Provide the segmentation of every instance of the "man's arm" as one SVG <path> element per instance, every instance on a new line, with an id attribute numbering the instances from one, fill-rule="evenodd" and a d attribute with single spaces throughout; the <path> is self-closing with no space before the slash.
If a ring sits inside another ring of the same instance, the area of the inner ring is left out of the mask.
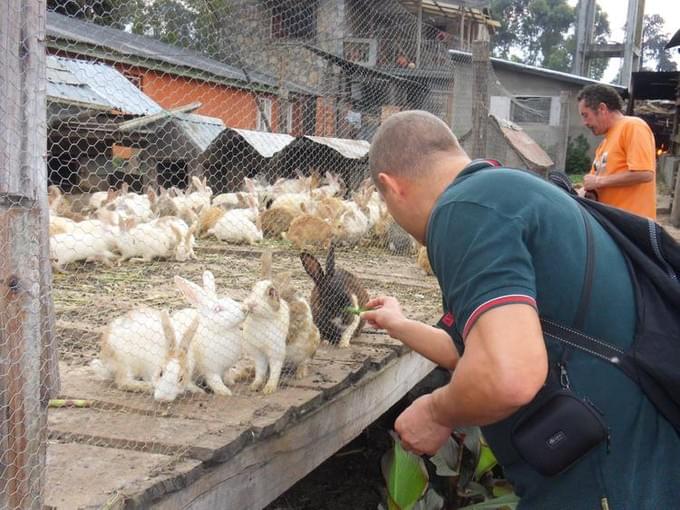
<path id="1" fill-rule="evenodd" d="M 545 382 L 548 370 L 548 358 L 537 313 L 532 306 L 521 304 L 511 304 L 489 310 L 479 318 L 468 335 L 465 350 L 448 385 L 418 399 L 402 413 L 395 423 L 395 428 L 407 449 L 419 453 L 435 454 L 454 427 L 470 425 L 485 425 L 504 419 L 532 400 Z"/>
<path id="2" fill-rule="evenodd" d="M 433 392 L 433 410 L 436 420 L 449 426 L 482 425 L 493 423 L 507 417 L 531 401 L 546 381 L 548 367 L 547 353 L 538 316 L 534 307 L 522 304 L 512 304 L 489 310 L 480 317 L 471 330 L 466 340 L 466 349 L 449 384 Z"/>
<path id="3" fill-rule="evenodd" d="M 615 174 L 598 176 L 599 175 L 584 175 L 584 189 L 588 191 L 611 187 L 623 187 L 653 181 L 655 173 L 649 170 L 629 170 L 624 172 L 619 172 Z"/>
<path id="4" fill-rule="evenodd" d="M 362 313 L 361 317 L 373 327 L 384 329 L 391 337 L 400 341 L 423 356 L 442 367 L 451 369 L 455 368 L 459 356 L 451 338 L 444 330 L 413 320 L 406 319 L 403 315 L 398 301 L 391 297 L 379 297 L 368 302 L 366 306 L 375 310 Z"/>

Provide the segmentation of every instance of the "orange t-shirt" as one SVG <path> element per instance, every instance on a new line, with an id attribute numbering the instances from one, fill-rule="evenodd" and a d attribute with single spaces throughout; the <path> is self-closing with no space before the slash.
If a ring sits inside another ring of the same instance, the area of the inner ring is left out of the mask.
<path id="1" fill-rule="evenodd" d="M 637 117 L 623 116 L 606 134 L 604 139 L 598 147 L 596 151 L 591 173 L 595 175 L 610 175 L 626 171 L 656 171 L 656 147 L 653 133 L 645 121 Z M 656 219 L 656 182 L 654 178 L 652 181 L 628 186 L 600 188 L 597 192 L 599 201 L 651 219 Z"/>

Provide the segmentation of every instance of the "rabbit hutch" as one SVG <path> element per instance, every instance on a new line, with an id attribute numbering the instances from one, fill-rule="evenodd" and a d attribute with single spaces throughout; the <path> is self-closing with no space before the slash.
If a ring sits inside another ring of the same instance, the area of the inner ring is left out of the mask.
<path id="1" fill-rule="evenodd" d="M 489 113 L 487 124 L 486 157 L 498 160 L 505 166 L 516 168 L 525 168 L 543 174 L 553 166 L 554 162 L 541 146 L 529 136 L 527 132 L 518 125 L 510 121 L 499 118 Z M 459 139 L 462 147 L 469 151 L 472 145 L 471 130 Z"/>
<path id="2" fill-rule="evenodd" d="M 233 192 L 242 190 L 245 177 L 252 178 L 259 176 L 269 181 L 276 177 L 290 177 L 296 174 L 286 175 L 278 169 L 277 163 L 283 150 L 296 139 L 292 136 L 282 133 L 271 133 L 252 130 L 233 128 L 227 128 L 218 135 L 209 145 L 201 156 L 201 167 L 202 175 L 206 177 L 208 185 L 217 193 Z"/>

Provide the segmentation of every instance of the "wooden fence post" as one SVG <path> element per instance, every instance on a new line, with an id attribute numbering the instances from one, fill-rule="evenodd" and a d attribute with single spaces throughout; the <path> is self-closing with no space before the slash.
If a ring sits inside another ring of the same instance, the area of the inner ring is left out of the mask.
<path id="1" fill-rule="evenodd" d="M 487 138 L 487 132 L 489 108 L 488 79 L 490 60 L 489 40 L 477 40 L 472 43 L 472 68 L 473 75 L 472 84 L 473 88 L 472 105 L 472 131 L 471 135 L 472 139 L 471 152 L 470 156 L 473 158 L 482 158 L 486 156 Z"/>
<path id="2" fill-rule="evenodd" d="M 59 385 L 49 258 L 48 231 L 46 148 L 46 111 L 45 0 L 8 0 L 0 5 L 0 65 L 4 78 L 0 83 L 0 170 L 0 451 L 3 457 L 0 463 L 0 508 L 42 509 L 45 478 L 47 400 L 58 392 Z"/>
<path id="3" fill-rule="evenodd" d="M 562 171 L 566 171 L 566 157 L 568 145 L 570 116 L 570 95 L 568 91 L 560 91 L 560 113 L 559 126 L 560 130 L 559 137 L 559 141 L 557 145 L 556 152 L 555 169 Z"/>

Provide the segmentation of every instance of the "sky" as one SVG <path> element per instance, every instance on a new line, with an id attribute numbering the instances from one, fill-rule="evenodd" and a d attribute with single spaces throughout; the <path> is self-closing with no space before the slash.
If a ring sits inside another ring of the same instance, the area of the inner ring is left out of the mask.
<path id="1" fill-rule="evenodd" d="M 611 42 L 623 42 L 624 37 L 624 33 L 623 29 L 626 22 L 627 12 L 627 0 L 597 0 L 597 2 L 603 10 L 607 12 L 612 33 Z M 655 14 L 659 14 L 665 19 L 665 32 L 669 33 L 669 37 L 673 35 L 680 27 L 680 10 L 674 0 L 645 0 L 645 14 L 650 15 Z M 603 81 L 608 82 L 615 78 L 621 65 L 621 59 L 612 59 L 608 68 L 603 77 Z M 680 69 L 680 54 L 676 48 L 669 51 L 674 61 L 678 63 Z M 577 4 L 577 0 L 568 0 L 569 4 L 574 6 Z"/>

